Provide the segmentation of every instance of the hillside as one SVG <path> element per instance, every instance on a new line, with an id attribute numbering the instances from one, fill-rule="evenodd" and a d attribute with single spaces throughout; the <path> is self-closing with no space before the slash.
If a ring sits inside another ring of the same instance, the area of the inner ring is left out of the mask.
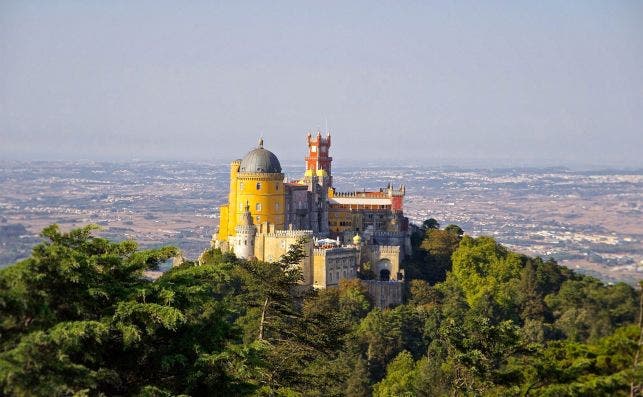
<path id="1" fill-rule="evenodd" d="M 408 279 L 406 303 L 392 309 L 376 309 L 358 280 L 346 281 L 337 288 L 316 291 L 297 288 L 301 275 L 296 265 L 303 255 L 297 246 L 275 263 L 240 260 L 217 250 L 206 251 L 202 266 L 189 261 L 166 272 L 154 282 L 141 276 L 178 252 L 172 247 L 141 251 L 132 240 L 113 242 L 95 236 L 91 225 L 63 233 L 55 224 L 41 231 L 45 241 L 35 246 L 30 257 L 0 271 L 0 387 L 4 395 L 124 395 L 157 396 L 183 395 L 384 396 L 486 395 L 521 396 L 640 395 L 643 376 L 639 362 L 641 330 L 641 294 L 625 284 L 608 285 L 548 261 L 512 252 L 489 237 L 470 238 L 454 224 L 440 230 L 435 223 L 427 222 L 413 234 L 414 254 L 405 265 Z"/>

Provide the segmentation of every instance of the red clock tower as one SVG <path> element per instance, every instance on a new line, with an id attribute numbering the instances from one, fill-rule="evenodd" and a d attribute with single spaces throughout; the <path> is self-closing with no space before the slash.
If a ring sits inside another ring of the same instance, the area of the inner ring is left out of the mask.
<path id="1" fill-rule="evenodd" d="M 326 137 L 322 137 L 319 131 L 314 138 L 309 132 L 307 136 L 308 151 L 308 155 L 305 159 L 306 163 L 306 170 L 314 173 L 318 170 L 324 170 L 328 177 L 329 186 L 332 186 L 332 178 L 331 167 L 332 157 L 329 156 L 329 151 L 331 143 L 331 138 L 330 133 L 327 133 Z"/>

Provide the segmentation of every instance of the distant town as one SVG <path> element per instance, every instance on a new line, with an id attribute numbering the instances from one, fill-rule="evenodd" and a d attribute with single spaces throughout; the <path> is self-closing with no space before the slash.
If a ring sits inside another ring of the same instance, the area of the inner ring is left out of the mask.
<path id="1" fill-rule="evenodd" d="M 643 171 L 603 171 L 581 172 L 562 169 L 478 169 L 386 166 L 378 167 L 335 167 L 334 184 L 343 191 L 384 186 L 389 184 L 406 184 L 405 213 L 414 224 L 433 217 L 443 226 L 456 223 L 472 236 L 490 235 L 511 249 L 533 256 L 552 257 L 566 266 L 609 282 L 624 281 L 633 284 L 643 275 L 643 227 L 641 223 L 643 199 Z M 0 168 L 0 268 L 28 256 L 32 246 L 39 241 L 38 233 L 45 226 L 55 222 L 66 228 L 93 223 L 103 227 L 99 234 L 111 239 L 132 238 L 145 247 L 176 244 L 188 258 L 195 258 L 208 246 L 218 223 L 218 206 L 226 200 L 229 169 L 227 163 L 168 162 L 111 163 L 87 162 L 2 162 Z M 302 165 L 292 164 L 283 168 L 287 176 L 297 177 Z"/>

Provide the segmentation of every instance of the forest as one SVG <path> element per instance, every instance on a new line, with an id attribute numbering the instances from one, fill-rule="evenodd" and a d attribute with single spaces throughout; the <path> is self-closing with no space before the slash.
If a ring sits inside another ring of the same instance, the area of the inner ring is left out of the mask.
<path id="1" fill-rule="evenodd" d="M 455 224 L 442 228 L 433 218 L 414 228 L 412 237 L 413 253 L 405 262 L 405 303 L 394 308 L 374 308 L 360 280 L 346 280 L 337 288 L 318 290 L 302 288 L 298 265 L 304 254 L 298 244 L 276 262 L 246 261 L 212 248 L 204 253 L 202 264 L 187 261 L 152 281 L 143 275 L 179 253 L 173 246 L 143 251 L 133 240 L 111 241 L 98 237 L 95 225 L 63 232 L 56 224 L 45 228 L 30 257 L 0 271 L 0 394 L 8 396 L 511 396 L 630 396 L 643 395 L 641 361 L 641 291 L 623 283 L 608 285 L 558 265 L 554 260 L 529 257 L 510 251 L 490 237 L 469 237 Z M 373 273 L 364 265 L 359 276 L 369 278 Z"/>

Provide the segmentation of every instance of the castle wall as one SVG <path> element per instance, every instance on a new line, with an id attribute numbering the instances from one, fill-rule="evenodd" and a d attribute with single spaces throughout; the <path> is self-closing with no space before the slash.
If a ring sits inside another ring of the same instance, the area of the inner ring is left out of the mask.
<path id="1" fill-rule="evenodd" d="M 245 205 L 249 204 L 254 223 L 259 224 L 265 222 L 269 222 L 277 226 L 277 228 L 283 229 L 285 225 L 285 194 L 283 181 L 284 175 L 280 173 L 257 173 L 241 172 L 236 175 L 236 197 L 235 218 L 236 224 L 240 223 L 243 216 Z"/>
<path id="2" fill-rule="evenodd" d="M 403 283 L 398 281 L 386 281 L 362 280 L 362 283 L 367 287 L 369 296 L 370 296 L 374 305 L 375 306 L 382 309 L 396 306 L 403 303 Z"/>
<path id="3" fill-rule="evenodd" d="M 376 276 L 380 278 L 381 270 L 389 270 L 389 276 L 391 280 L 396 280 L 401 278 L 400 265 L 402 257 L 401 256 L 401 250 L 399 246 L 366 245 L 362 247 L 362 263 L 367 261 L 371 263 L 372 269 Z"/>
<path id="4" fill-rule="evenodd" d="M 230 234 L 228 233 L 229 215 L 229 211 L 228 204 L 220 206 L 220 211 L 219 215 L 220 219 L 219 225 L 218 238 L 220 240 L 225 240 Z"/>
<path id="5" fill-rule="evenodd" d="M 260 231 L 255 238 L 255 257 L 261 261 L 273 262 L 279 260 L 281 256 L 288 252 L 291 245 L 298 243 L 302 237 L 307 239 L 303 247 L 306 256 L 302 261 L 301 265 L 304 278 L 303 284 L 308 285 L 312 284 L 313 276 L 313 257 L 312 250 L 313 252 L 312 232 L 308 230 L 270 230 L 269 225 L 264 224 L 262 227 L 263 231 L 267 228 L 270 232 L 264 232 Z"/>
<path id="6" fill-rule="evenodd" d="M 317 248 L 313 249 L 313 287 L 318 288 L 324 288 L 338 285 L 340 280 L 345 279 L 353 279 L 357 277 L 357 273 L 360 255 L 360 251 L 354 248 L 338 247 L 329 249 Z"/>
<path id="7" fill-rule="evenodd" d="M 285 222 L 286 226 L 292 225 L 293 229 L 302 229 L 316 231 L 312 227 L 310 220 L 311 206 L 312 200 L 311 193 L 305 185 L 286 185 L 286 205 L 286 218 Z"/>

